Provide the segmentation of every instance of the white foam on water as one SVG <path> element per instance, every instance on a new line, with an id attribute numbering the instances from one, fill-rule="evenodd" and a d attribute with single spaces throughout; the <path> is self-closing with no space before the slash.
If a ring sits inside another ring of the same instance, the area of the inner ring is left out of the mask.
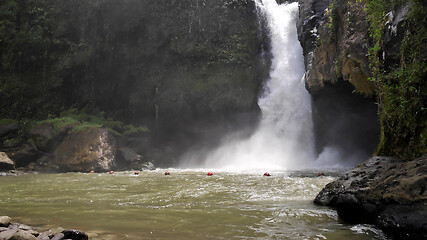
<path id="1" fill-rule="evenodd" d="M 201 168 L 212 168 L 233 171 L 257 169 L 269 170 L 298 169 L 307 168 L 314 157 L 313 129 L 311 113 L 311 99 L 309 94 L 305 89 L 303 79 L 305 71 L 303 60 L 303 52 L 297 37 L 296 21 L 298 13 L 298 3 L 294 3 L 278 5 L 275 0 L 257 0 L 256 4 L 261 16 L 265 18 L 268 24 L 271 36 L 271 50 L 273 56 L 270 77 L 265 86 L 265 93 L 258 102 L 262 112 L 262 119 L 257 130 L 248 139 L 240 139 L 229 136 L 224 139 L 221 146 L 207 154 Z M 191 159 L 191 155 L 187 155 L 188 163 L 200 162 L 200 160 Z M 187 163 L 187 167 L 192 165 Z"/>

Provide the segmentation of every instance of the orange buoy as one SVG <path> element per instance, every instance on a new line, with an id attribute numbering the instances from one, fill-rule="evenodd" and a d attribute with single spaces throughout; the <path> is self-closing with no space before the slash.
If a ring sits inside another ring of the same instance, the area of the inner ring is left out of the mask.
<path id="1" fill-rule="evenodd" d="M 170 175 L 170 172 L 167 171 L 163 174 L 166 175 Z"/>
<path id="2" fill-rule="evenodd" d="M 90 172 L 91 173 L 95 173 L 92 169 Z"/>
<path id="3" fill-rule="evenodd" d="M 134 173 L 135 175 L 139 175 L 139 171 L 135 171 Z"/>
<path id="4" fill-rule="evenodd" d="M 267 172 L 266 173 L 265 171 L 264 176 L 271 176 L 271 174 Z"/>
<path id="5" fill-rule="evenodd" d="M 209 176 L 213 176 L 213 172 L 208 172 L 207 176 L 208 175 Z"/>
<path id="6" fill-rule="evenodd" d="M 115 172 L 113 171 L 109 171 L 109 174 L 113 174 Z"/>

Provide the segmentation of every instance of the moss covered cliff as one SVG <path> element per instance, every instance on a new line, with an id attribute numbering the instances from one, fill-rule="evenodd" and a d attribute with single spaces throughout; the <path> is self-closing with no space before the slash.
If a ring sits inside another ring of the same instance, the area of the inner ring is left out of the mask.
<path id="1" fill-rule="evenodd" d="M 372 74 L 371 80 L 376 86 L 381 124 L 381 140 L 376 154 L 397 156 L 406 159 L 418 157 L 427 152 L 427 29 L 427 7 L 425 1 L 415 0 L 408 1 L 398 0 L 391 1 L 373 0 L 368 0 L 366 7 L 370 24 L 370 33 L 373 40 L 373 44 L 369 51 Z"/>
<path id="2" fill-rule="evenodd" d="M 94 0 L 84 1 L 54 0 L 5 0 L 0 2 L 0 118 L 25 119 L 55 119 L 69 109 L 95 116 L 101 113 L 104 118 L 103 123 L 115 121 L 147 127 L 150 131 L 150 140 L 145 136 L 129 144 L 146 156 L 149 147 L 152 155 L 159 151 L 170 153 L 168 158 L 178 156 L 179 152 L 198 142 L 216 142 L 222 133 L 257 123 L 259 111 L 257 97 L 263 81 L 268 73 L 269 61 L 263 52 L 268 45 L 256 12 L 255 3 L 251 0 Z M 2 136 L 2 140 L 16 139 L 15 135 Z"/>
<path id="3" fill-rule="evenodd" d="M 0 4 L 0 54 L 1 58 L 0 117 L 28 118 L 42 118 L 57 114 L 65 108 L 74 107 L 93 106 L 105 111 L 111 116 L 126 121 L 148 121 L 154 119 L 166 122 L 172 120 L 187 120 L 205 115 L 217 116 L 231 112 L 251 111 L 256 109 L 256 98 L 265 69 L 259 56 L 262 50 L 254 4 L 251 0 L 206 1 L 201 0 L 168 1 L 132 0 L 120 1 L 104 0 L 98 1 L 6 0 Z"/>
<path id="4" fill-rule="evenodd" d="M 356 128 L 367 133 L 361 137 L 378 146 L 375 154 L 395 156 L 406 159 L 413 159 L 427 152 L 427 98 L 426 66 L 427 38 L 426 29 L 427 23 L 426 2 L 415 0 L 408 1 L 402 0 L 387 1 L 379 0 L 301 0 L 299 28 L 299 37 L 304 49 L 307 70 L 306 77 L 306 86 L 313 96 L 313 111 L 318 140 L 331 143 L 331 135 L 337 125 L 345 125 L 339 132 L 354 136 L 350 128 Z M 366 126 L 371 126 L 375 119 L 374 113 L 369 110 L 376 101 L 380 124 L 380 134 L 375 130 L 366 129 Z M 346 118 L 341 124 L 336 116 L 345 111 L 345 117 L 355 113 L 369 121 L 365 124 L 357 119 Z M 379 141 L 375 139 L 375 134 L 381 135 Z M 358 145 L 367 150 L 369 146 Z M 329 127 L 325 128 L 329 121 Z"/>

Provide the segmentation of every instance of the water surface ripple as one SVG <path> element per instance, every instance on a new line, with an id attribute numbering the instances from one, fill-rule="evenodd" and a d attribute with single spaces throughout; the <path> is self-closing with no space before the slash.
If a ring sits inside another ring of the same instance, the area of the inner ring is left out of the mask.
<path id="1" fill-rule="evenodd" d="M 89 233 L 92 239 L 273 239 L 386 239 L 380 230 L 368 225 L 348 225 L 339 222 L 336 212 L 330 208 L 314 206 L 312 200 L 322 187 L 335 178 L 331 177 L 319 177 L 313 172 L 273 172 L 271 177 L 265 177 L 260 173 L 241 172 L 237 173 L 227 172 L 214 172 L 214 176 L 208 177 L 205 170 L 187 170 L 169 169 L 172 175 L 166 176 L 162 173 L 166 170 L 145 171 L 135 176 L 134 172 L 98 173 L 76 173 L 27 175 L 0 178 L 0 215 L 8 215 L 19 221 L 44 228 L 62 227 L 80 229 Z"/>

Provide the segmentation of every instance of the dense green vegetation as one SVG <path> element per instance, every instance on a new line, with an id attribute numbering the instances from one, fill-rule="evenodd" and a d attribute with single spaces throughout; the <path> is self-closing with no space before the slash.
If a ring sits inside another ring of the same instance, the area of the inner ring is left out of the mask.
<path id="1" fill-rule="evenodd" d="M 144 123 L 157 119 L 167 122 L 178 117 L 187 120 L 200 115 L 217 115 L 225 111 L 248 111 L 253 107 L 261 80 L 257 57 L 260 51 L 257 40 L 258 22 L 253 11 L 254 3 L 248 0 L 207 1 L 202 4 L 197 0 L 174 1 L 159 0 L 143 1 L 136 0 L 116 1 L 112 0 L 88 1 L 44 0 L 2 0 L 0 4 L 0 118 L 20 118 L 43 119 L 57 116 L 66 109 L 87 107 L 104 111 L 106 115 L 125 122 Z"/>
<path id="2" fill-rule="evenodd" d="M 62 80 L 60 76 L 56 74 L 58 66 L 58 54 L 62 51 L 64 44 L 54 33 L 52 27 L 55 21 L 52 17 L 52 0 L 2 0 L 0 6 L 0 116 L 12 118 L 26 117 L 43 118 L 50 114 L 54 114 L 58 113 L 61 107 L 61 89 Z"/>
<path id="3" fill-rule="evenodd" d="M 422 0 L 405 1 L 401 0 L 367 0 L 367 9 L 370 25 L 370 33 L 373 40 L 373 46 L 370 50 L 370 66 L 372 70 L 372 81 L 376 84 L 381 125 L 381 140 L 376 154 L 397 156 L 406 159 L 417 157 L 427 152 L 427 29 L 427 9 L 426 2 Z M 407 2 L 411 2 L 408 18 L 401 27 L 404 30 L 400 40 L 395 47 L 400 51 L 392 62 L 387 57 L 387 52 L 392 50 L 386 48 L 386 41 L 385 36 L 386 24 L 390 17 L 389 12 L 403 7 Z"/>
<path id="4" fill-rule="evenodd" d="M 142 134 L 151 132 L 146 126 L 140 126 L 136 127 L 132 125 L 126 125 L 119 121 L 104 117 L 105 112 L 96 111 L 85 109 L 79 110 L 72 108 L 65 111 L 61 112 L 58 117 L 32 122 L 33 128 L 35 125 L 48 124 L 54 126 L 54 132 L 61 132 L 65 129 L 69 132 L 77 132 L 87 128 L 95 128 L 100 127 L 105 128 L 109 130 L 118 136 L 123 136 L 128 137 L 137 134 Z"/>
<path id="5" fill-rule="evenodd" d="M 0 0 L 0 119 L 16 119 L 21 127 L 43 130 L 52 126 L 61 133 L 89 128 L 103 127 L 120 136 L 120 143 L 145 155 L 156 154 L 162 149 L 173 149 L 178 152 L 197 142 L 197 138 L 215 139 L 214 135 L 219 137 L 218 130 L 211 126 L 235 125 L 241 127 L 256 121 L 258 112 L 257 95 L 268 72 L 268 60 L 263 59 L 261 53 L 266 46 L 260 41 L 267 41 L 261 32 L 253 0 L 181 0 L 177 1 L 161 0 Z M 21 139 L 15 148 L 33 145 L 26 141 L 31 133 L 21 130 L 19 136 L 13 132 L 1 137 L 6 140 Z M 0 143 L 2 150 L 11 144 Z"/>

